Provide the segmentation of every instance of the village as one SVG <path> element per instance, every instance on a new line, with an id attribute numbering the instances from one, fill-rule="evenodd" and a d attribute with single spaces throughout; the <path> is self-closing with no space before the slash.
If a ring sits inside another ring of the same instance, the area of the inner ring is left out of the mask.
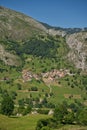
<path id="1" fill-rule="evenodd" d="M 64 69 L 60 69 L 60 70 L 55 69 L 51 71 L 47 71 L 49 72 L 39 74 L 39 75 L 32 72 L 27 69 L 24 69 L 22 72 L 22 76 L 23 82 L 30 81 L 34 78 L 34 79 L 38 80 L 42 79 L 44 82 L 46 78 L 46 81 L 50 82 L 55 81 L 58 79 L 65 77 L 67 75 L 71 75 L 69 70 L 65 69 L 64 71 Z"/>

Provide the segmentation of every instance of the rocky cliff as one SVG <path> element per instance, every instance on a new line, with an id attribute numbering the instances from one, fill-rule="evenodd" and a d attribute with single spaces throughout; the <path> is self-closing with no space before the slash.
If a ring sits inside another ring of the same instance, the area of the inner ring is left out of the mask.
<path id="1" fill-rule="evenodd" d="M 87 32 L 83 31 L 82 32 L 76 33 L 66 36 L 66 41 L 69 46 L 70 50 L 68 54 L 68 57 L 70 61 L 74 63 L 77 68 L 81 68 L 83 70 L 87 70 Z"/>

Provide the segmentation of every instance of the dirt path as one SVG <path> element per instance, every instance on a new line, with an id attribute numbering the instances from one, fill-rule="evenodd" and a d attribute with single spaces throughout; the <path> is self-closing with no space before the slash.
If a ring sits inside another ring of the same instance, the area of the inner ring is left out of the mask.
<path id="1" fill-rule="evenodd" d="M 49 92 L 52 93 L 52 89 L 50 85 L 48 85 L 48 86 L 50 90 Z"/>

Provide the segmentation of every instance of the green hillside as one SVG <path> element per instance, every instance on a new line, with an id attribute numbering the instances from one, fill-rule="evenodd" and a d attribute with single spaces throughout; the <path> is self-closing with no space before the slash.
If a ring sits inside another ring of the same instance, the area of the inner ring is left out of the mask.
<path id="1" fill-rule="evenodd" d="M 60 104 L 66 105 L 67 107 L 68 115 L 66 112 L 66 120 L 64 116 L 60 124 L 62 125 L 61 129 L 58 125 L 53 128 L 59 128 L 60 130 L 71 129 L 77 128 L 79 130 L 79 125 L 87 124 L 83 122 L 82 117 L 79 117 L 79 123 L 76 118 L 77 111 L 84 112 L 84 110 L 86 114 L 87 102 L 87 48 L 86 44 L 87 40 L 87 31 L 80 29 L 68 29 L 70 30 L 59 28 L 54 28 L 42 23 L 37 21 L 32 18 L 25 15 L 3 7 L 0 7 L 0 24 L 1 22 L 0 35 L 0 112 L 2 115 L 2 102 L 6 97 L 10 97 L 14 104 L 14 110 L 12 114 L 12 118 L 0 115 L 0 130 L 9 130 L 13 129 L 18 130 L 34 130 L 36 126 L 37 122 L 41 118 L 47 118 L 51 117 L 47 115 L 51 109 L 54 113 L 56 107 Z M 66 123 L 64 126 L 64 121 L 69 119 L 74 113 L 74 121 L 70 124 Z M 50 124 L 54 122 L 54 116 L 51 122 L 50 120 Z M 49 125 L 49 118 L 46 123 Z M 82 129 L 84 130 L 86 129 L 83 125 Z M 30 114 L 34 112 L 34 115 Z M 45 130 L 43 127 L 41 130 Z M 5 125 L 2 123 L 5 122 Z M 30 116 L 23 116 L 28 115 Z"/>
<path id="2" fill-rule="evenodd" d="M 23 129 L 28 130 L 26 129 L 31 130 L 35 130 L 36 125 L 38 120 L 41 118 L 48 118 L 48 116 L 44 115 L 32 115 L 23 117 L 19 117 L 15 118 L 17 117 L 9 118 L 5 116 L 0 115 L 0 129 L 3 130 L 25 130 Z"/>
<path id="3" fill-rule="evenodd" d="M 0 129 L 3 130 L 35 130 L 37 122 L 39 119 L 45 119 L 51 116 L 46 115 L 42 115 L 38 114 L 40 115 L 32 115 L 21 117 L 16 117 L 18 118 L 14 117 L 8 118 L 8 117 L 0 115 Z M 72 125 L 67 125 L 63 126 L 60 128 L 54 130 L 78 130 L 76 129 L 81 130 L 86 130 L 87 128 L 87 126 Z"/>
<path id="4" fill-rule="evenodd" d="M 0 99 L 2 102 L 3 96 L 1 95 L 8 93 L 13 99 L 15 103 L 15 105 L 19 105 L 21 103 L 20 102 L 25 106 L 31 102 L 33 107 L 41 107 L 43 108 L 48 107 L 53 107 L 62 101 L 67 101 L 70 103 L 75 101 L 73 100 L 78 100 L 86 104 L 86 99 L 87 101 L 86 95 L 87 91 L 86 80 L 86 75 L 84 75 L 84 71 L 81 70 L 76 68 L 73 62 L 70 62 L 69 56 L 67 55 L 71 53 L 71 49 L 69 44 L 67 44 L 66 38 L 67 36 L 61 37 L 63 36 L 55 35 L 50 35 L 46 33 L 47 32 L 43 33 L 40 32 L 34 35 L 33 31 L 32 30 L 33 28 L 37 30 L 36 26 L 44 32 L 43 25 L 42 25 L 33 19 L 17 12 L 6 9 L 2 7 L 0 10 L 3 17 L 7 18 L 7 12 L 11 20 L 10 22 L 5 20 L 3 21 L 13 27 L 14 24 L 12 19 L 9 14 L 9 12 L 13 14 L 14 18 L 20 18 L 22 21 L 24 17 L 25 18 L 24 22 L 20 21 L 21 24 L 29 26 L 32 24 L 32 29 L 31 28 L 32 35 L 31 35 L 27 32 L 26 32 L 31 37 L 25 37 L 28 35 L 24 35 L 25 39 L 20 40 L 15 38 L 15 39 L 11 37 L 2 37 L 0 39 L 0 50 L 1 48 L 0 57 L 1 60 L 0 65 L 0 90 L 1 88 L 0 95 Z M 19 20 L 16 19 L 16 24 L 14 25 L 19 27 Z M 6 16 L 3 16 L 3 11 L 6 12 Z M 23 23 L 27 21 L 28 25 L 25 23 Z M 3 20 L 4 19 L 0 19 L 2 22 Z M 20 25 L 21 29 L 22 25 Z"/>

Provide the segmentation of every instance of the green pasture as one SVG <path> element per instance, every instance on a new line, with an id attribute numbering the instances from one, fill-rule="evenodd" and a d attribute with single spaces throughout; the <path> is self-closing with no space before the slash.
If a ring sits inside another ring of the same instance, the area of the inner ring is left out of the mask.
<path id="1" fill-rule="evenodd" d="M 0 130 L 35 130 L 36 125 L 38 120 L 44 118 L 42 119 L 46 118 L 49 118 L 51 116 L 45 115 L 41 115 L 37 114 L 39 115 L 31 115 L 20 117 L 8 117 L 1 115 L 0 116 Z"/>
<path id="2" fill-rule="evenodd" d="M 46 115 L 42 115 L 39 114 L 35 115 L 31 115 L 20 117 L 5 117 L 7 116 L 0 115 L 0 130 L 35 130 L 37 123 L 38 120 L 41 119 L 45 119 L 50 117 L 52 116 Z M 62 126 L 59 127 L 59 128 L 53 130 L 87 130 L 87 126 L 72 125 L 66 125 Z"/>

